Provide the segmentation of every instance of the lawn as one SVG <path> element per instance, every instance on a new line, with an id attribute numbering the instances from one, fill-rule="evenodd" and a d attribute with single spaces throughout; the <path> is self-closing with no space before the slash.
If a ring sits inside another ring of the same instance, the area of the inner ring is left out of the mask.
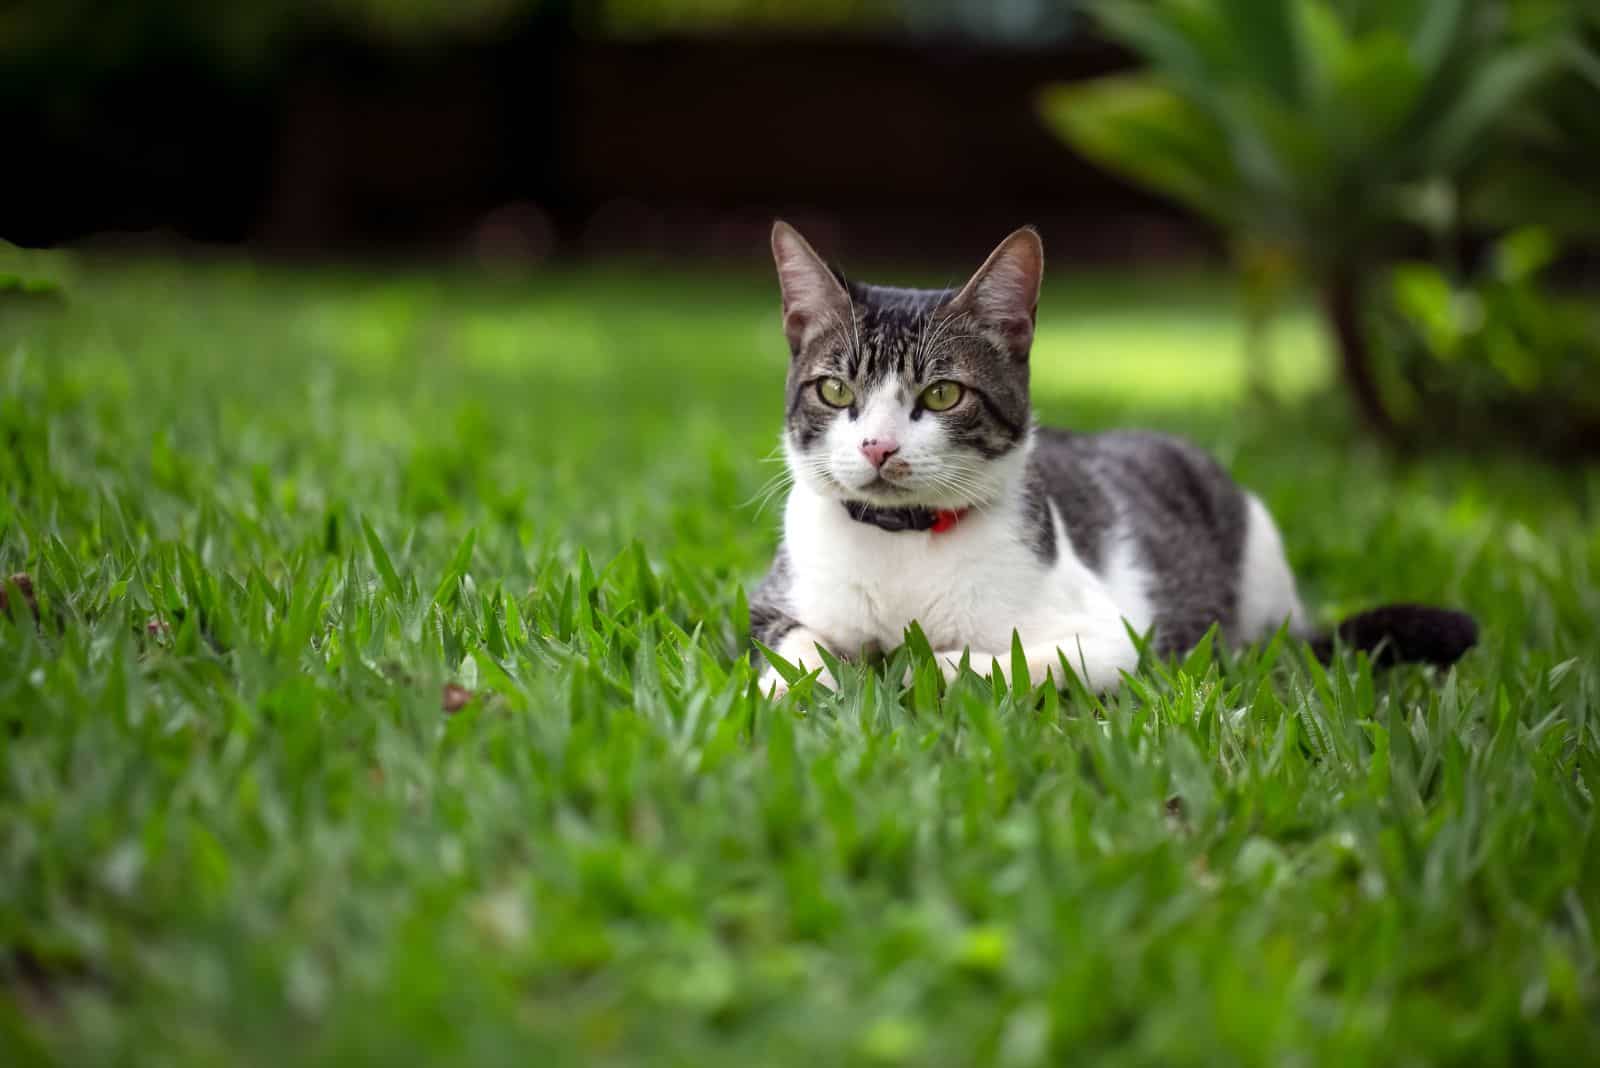
<path id="1" fill-rule="evenodd" d="M 1600 474 L 1483 457 L 1390 461 L 1357 435 L 1329 387 L 1319 335 L 1302 312 L 1278 331 L 1272 403 L 1246 402 L 1229 289 L 1202 276 L 1053 278 L 1033 362 L 1041 417 L 1082 428 L 1135 422 L 1184 431 L 1218 452 L 1277 512 L 1306 593 L 1325 618 L 1388 599 L 1438 600 L 1477 612 L 1484 642 L 1454 673 L 1313 666 L 1295 644 L 1149 666 L 1112 701 L 966 678 L 941 694 L 927 666 L 902 690 L 903 650 L 888 668 L 773 704 L 753 692 L 742 605 L 774 546 L 780 507 L 763 501 L 781 416 L 784 353 L 773 285 L 764 274 L 629 270 L 523 277 L 159 263 L 83 267 L 64 300 L 0 304 L 0 573 L 31 577 L 39 622 L 13 587 L 0 647 L 0 1062 L 82 1064 L 1136 1064 L 1577 1063 L 1600 1049 L 1600 665 Z"/>

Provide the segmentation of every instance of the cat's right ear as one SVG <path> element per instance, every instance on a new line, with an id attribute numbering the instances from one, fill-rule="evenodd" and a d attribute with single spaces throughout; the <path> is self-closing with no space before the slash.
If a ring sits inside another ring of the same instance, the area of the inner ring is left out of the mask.
<path id="1" fill-rule="evenodd" d="M 965 309 L 975 315 L 986 333 L 1001 347 L 1019 360 L 1027 360 L 1033 338 L 1043 265 L 1043 250 L 1039 234 L 1031 227 L 1025 227 L 1014 232 L 1001 242 L 962 290 L 949 303 L 949 307 Z"/>
<path id="2" fill-rule="evenodd" d="M 773 225 L 771 243 L 781 289 L 785 331 L 792 354 L 798 355 L 805 345 L 820 332 L 831 327 L 841 327 L 853 313 L 849 296 L 840 281 L 796 229 L 780 220 Z"/>

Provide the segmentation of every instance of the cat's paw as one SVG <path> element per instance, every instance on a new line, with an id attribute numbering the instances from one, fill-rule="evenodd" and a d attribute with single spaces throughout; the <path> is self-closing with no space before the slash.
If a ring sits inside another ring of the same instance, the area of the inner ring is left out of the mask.
<path id="1" fill-rule="evenodd" d="M 757 685 L 759 691 L 773 701 L 779 700 L 787 694 L 790 688 L 788 683 L 773 669 L 769 667 L 760 674 Z"/>
<path id="2" fill-rule="evenodd" d="M 760 692 L 775 701 L 785 696 L 792 687 L 777 672 L 769 667 L 758 677 L 758 688 Z M 817 675 L 814 684 L 836 692 L 840 687 L 828 668 L 823 667 Z M 809 671 L 809 666 L 802 663 L 801 667 Z"/>
<path id="3" fill-rule="evenodd" d="M 825 664 L 819 663 L 818 647 L 821 643 L 816 634 L 798 626 L 785 636 L 774 651 L 785 661 L 798 667 L 802 672 L 809 673 L 820 668 L 815 683 L 836 692 L 839 688 L 836 680 Z M 758 684 L 761 692 L 769 695 L 775 700 L 784 696 L 791 687 L 776 670 L 769 665 L 761 673 Z"/>
<path id="4" fill-rule="evenodd" d="M 966 653 L 965 649 L 949 649 L 935 652 L 935 659 L 941 669 L 944 679 L 947 684 L 953 683 L 961 674 L 961 661 Z M 973 669 L 978 670 L 975 660 Z"/>

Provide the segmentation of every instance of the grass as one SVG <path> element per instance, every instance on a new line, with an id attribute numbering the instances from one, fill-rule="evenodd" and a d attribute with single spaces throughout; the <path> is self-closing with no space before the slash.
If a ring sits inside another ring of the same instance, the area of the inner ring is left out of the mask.
<path id="1" fill-rule="evenodd" d="M 1480 615 L 1485 641 L 1455 673 L 1371 672 L 1354 660 L 1322 673 L 1294 645 L 1154 665 L 1109 703 L 968 677 L 941 695 L 927 664 L 902 692 L 900 665 L 772 705 L 752 692 L 742 594 L 767 563 L 779 512 L 751 503 L 772 473 L 784 355 L 767 278 L 617 272 L 524 279 L 154 263 L 81 269 L 64 303 L 0 308 L 0 573 L 30 576 L 40 620 L 13 587 L 0 645 L 0 1062 L 149 1063 L 1082 1064 L 1573 1063 L 1600 1049 L 1600 852 L 1593 797 L 1600 774 L 1600 475 L 1494 461 L 1389 462 L 1356 436 L 1326 392 L 1317 335 L 1302 316 L 1284 328 L 1278 406 L 1244 405 L 1227 293 L 1203 279 L 1058 278 L 1047 292 L 1035 374 L 1043 417 L 1080 427 L 1140 422 L 1188 432 L 1219 452 L 1277 511 L 1308 595 L 1326 615 L 1403 597 L 1463 604 Z"/>

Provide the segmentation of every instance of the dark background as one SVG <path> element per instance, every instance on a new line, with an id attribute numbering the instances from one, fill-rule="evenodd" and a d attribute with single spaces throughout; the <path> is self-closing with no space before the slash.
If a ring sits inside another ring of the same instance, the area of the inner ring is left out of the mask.
<path id="1" fill-rule="evenodd" d="M 614 255 L 741 256 L 762 245 L 772 216 L 789 216 L 830 248 L 909 255 L 970 254 L 1024 221 L 1041 225 L 1057 254 L 1101 262 L 1194 255 L 1208 250 L 1207 235 L 1172 208 L 1081 161 L 1040 123 L 1033 101 L 1040 86 L 1118 69 L 1128 59 L 1091 35 L 1067 2 L 750 4 L 552 3 L 480 0 L 457 13 L 419 0 L 345 2 L 218 13 L 170 0 L 124 9 L 65 0 L 59 5 L 23 5 L 0 20 L 0 126 L 7 146 L 0 237 L 32 247 L 93 240 L 162 245 L 247 243 L 260 252 L 296 258 L 392 255 L 525 261 Z"/>

